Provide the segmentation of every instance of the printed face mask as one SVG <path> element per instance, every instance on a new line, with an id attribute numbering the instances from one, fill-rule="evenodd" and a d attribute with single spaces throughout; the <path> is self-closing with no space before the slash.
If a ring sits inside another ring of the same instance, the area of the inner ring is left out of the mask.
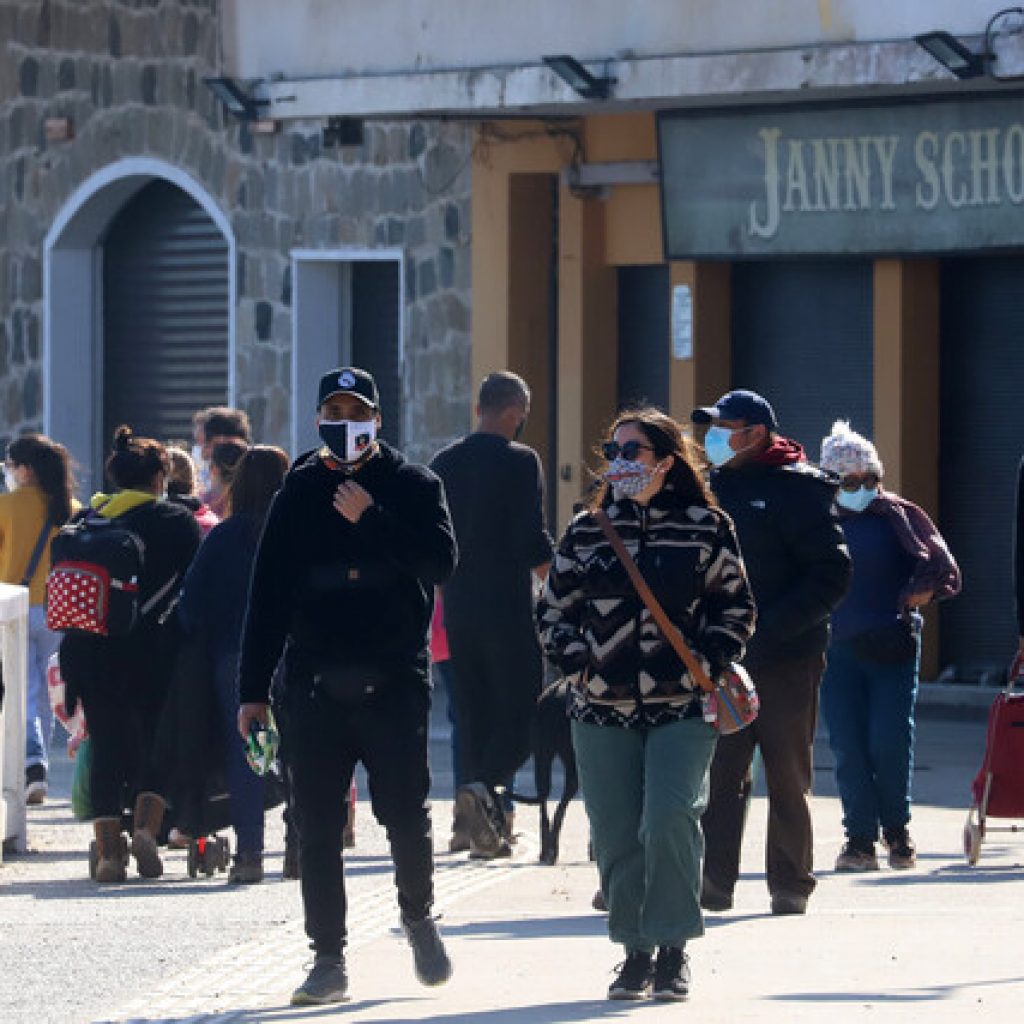
<path id="1" fill-rule="evenodd" d="M 863 486 L 852 492 L 840 490 L 837 497 L 837 502 L 842 508 L 854 512 L 863 512 L 878 495 L 878 488 L 867 488 Z"/>
<path id="2" fill-rule="evenodd" d="M 626 498 L 632 499 L 642 492 L 651 484 L 654 474 L 654 469 L 641 462 L 618 457 L 612 460 L 605 472 L 604 477 L 611 485 L 615 500 Z"/>
<path id="3" fill-rule="evenodd" d="M 371 447 L 376 437 L 376 420 L 360 421 L 350 421 L 346 420 L 334 421 L 321 420 L 319 424 L 319 434 L 324 443 L 336 458 L 345 463 L 356 463 Z"/>

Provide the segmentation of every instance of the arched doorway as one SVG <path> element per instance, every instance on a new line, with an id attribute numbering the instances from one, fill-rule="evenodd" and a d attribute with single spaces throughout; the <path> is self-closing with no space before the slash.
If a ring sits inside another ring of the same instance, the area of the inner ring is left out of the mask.
<path id="1" fill-rule="evenodd" d="M 84 493 L 103 486 L 101 467 L 114 425 L 126 421 L 139 432 L 162 438 L 189 438 L 191 412 L 202 405 L 234 402 L 235 244 L 225 215 L 193 179 L 159 160 L 129 159 L 103 169 L 77 190 L 56 219 L 46 239 L 44 255 L 44 430 L 70 448 L 78 464 Z"/>

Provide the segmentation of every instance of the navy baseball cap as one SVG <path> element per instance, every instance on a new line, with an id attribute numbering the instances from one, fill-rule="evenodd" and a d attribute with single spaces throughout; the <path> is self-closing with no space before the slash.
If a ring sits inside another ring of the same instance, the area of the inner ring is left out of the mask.
<path id="1" fill-rule="evenodd" d="M 353 367 L 342 367 L 330 371 L 323 375 L 319 383 L 317 408 L 323 405 L 325 401 L 337 394 L 351 394 L 372 408 L 378 409 L 380 405 L 378 392 L 373 376 L 366 371 Z"/>
<path id="2" fill-rule="evenodd" d="M 721 419 L 728 420 L 742 420 L 748 425 L 763 425 L 773 431 L 777 431 L 778 427 L 774 411 L 768 401 L 760 395 L 750 390 L 738 389 L 729 392 L 721 397 L 713 406 L 696 408 L 691 414 L 691 421 L 700 424 L 707 424 Z"/>

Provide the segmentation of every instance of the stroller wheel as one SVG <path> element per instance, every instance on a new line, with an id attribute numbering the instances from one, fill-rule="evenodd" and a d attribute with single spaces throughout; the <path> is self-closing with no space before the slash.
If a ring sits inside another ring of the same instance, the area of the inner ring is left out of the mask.
<path id="1" fill-rule="evenodd" d="M 963 848 L 968 865 L 973 866 L 977 864 L 980 856 L 982 833 L 980 826 L 969 818 L 963 829 Z"/>
<path id="2" fill-rule="evenodd" d="M 89 846 L 88 859 L 88 872 L 90 880 L 95 880 L 98 864 L 98 854 L 96 841 L 92 841 Z"/>
<path id="3" fill-rule="evenodd" d="M 188 876 L 194 880 L 197 876 L 198 870 L 197 849 L 195 839 L 189 843 L 187 854 L 187 868 Z"/>

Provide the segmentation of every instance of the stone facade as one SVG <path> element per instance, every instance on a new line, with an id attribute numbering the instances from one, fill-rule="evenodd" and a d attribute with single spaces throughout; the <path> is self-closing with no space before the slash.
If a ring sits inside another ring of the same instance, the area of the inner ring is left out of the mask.
<path id="1" fill-rule="evenodd" d="M 292 293 L 290 252 L 294 249 L 402 249 L 406 268 L 402 444 L 413 458 L 423 459 L 468 425 L 470 401 L 469 128 L 430 122 L 367 123 L 361 147 L 323 148 L 320 122 L 286 122 L 274 135 L 257 135 L 226 112 L 201 80 L 218 72 L 218 2 L 212 0 L 2 0 L 0 10 L 0 436 L 43 427 L 43 242 L 76 189 L 102 168 L 130 157 L 146 157 L 172 165 L 198 183 L 221 209 L 235 237 L 237 258 L 236 356 L 237 403 L 250 413 L 258 440 L 288 445 L 291 413 Z M 46 140 L 44 120 L 70 117 L 75 137 L 61 143 Z"/>

